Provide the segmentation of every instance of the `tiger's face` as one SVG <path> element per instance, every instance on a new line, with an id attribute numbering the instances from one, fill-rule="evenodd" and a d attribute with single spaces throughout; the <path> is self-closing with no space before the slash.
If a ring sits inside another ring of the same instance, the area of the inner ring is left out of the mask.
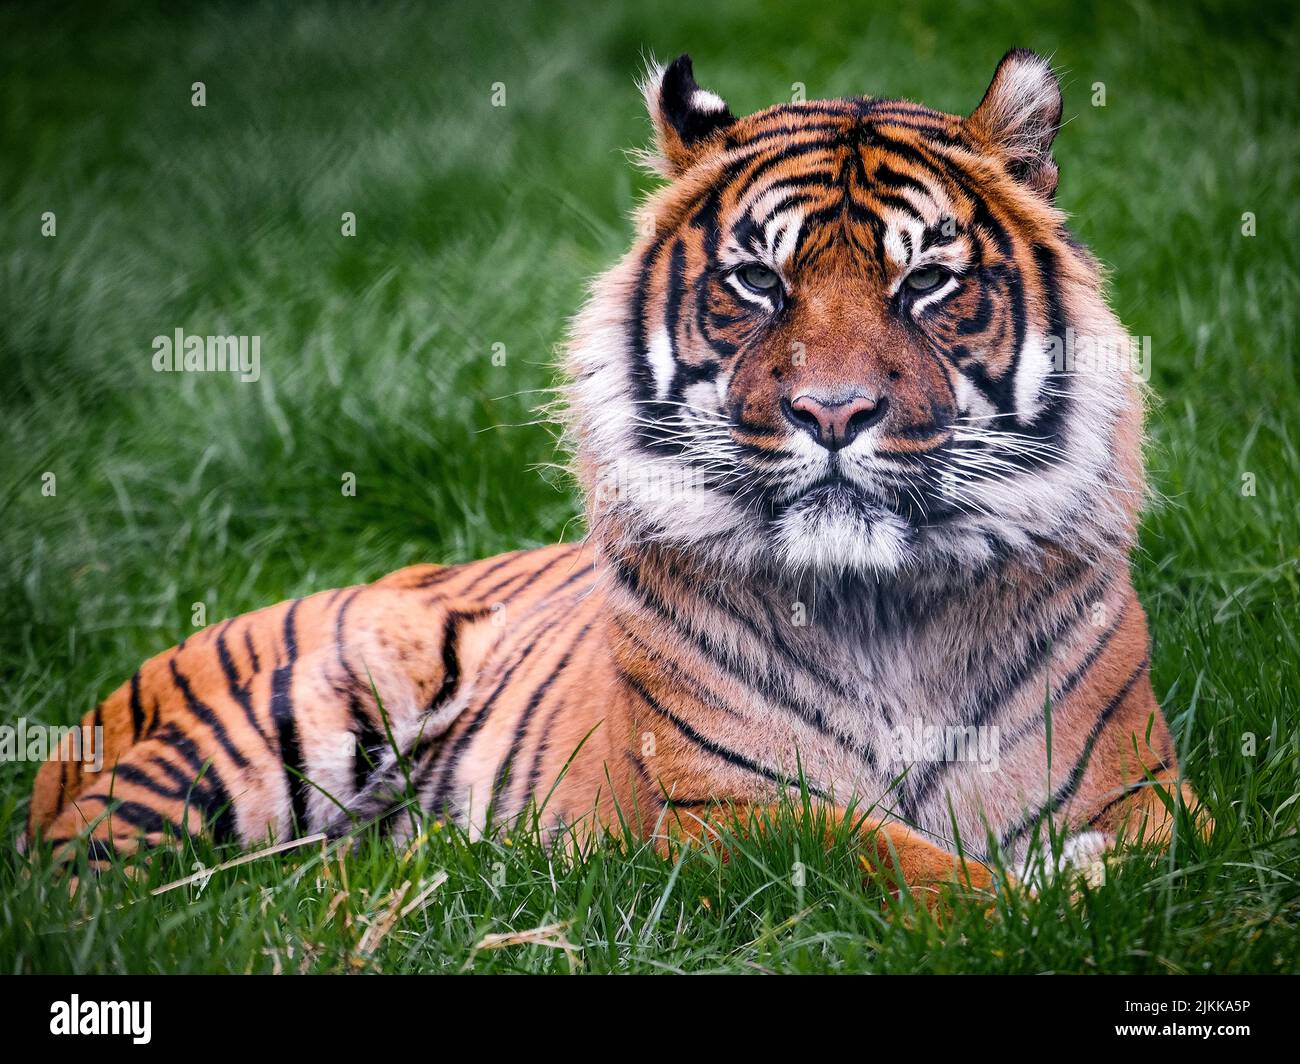
<path id="1" fill-rule="evenodd" d="M 1075 333 L 1114 348 L 1127 340 L 1103 302 L 1095 264 L 1068 236 L 1052 200 L 1058 174 L 1049 150 L 1061 113 L 1060 89 L 1045 60 L 1022 50 L 1004 57 L 982 102 L 967 119 L 894 100 L 867 97 L 780 105 L 737 120 L 719 97 L 696 86 L 687 56 L 652 74 L 645 91 L 656 133 L 655 166 L 671 181 L 641 211 L 641 241 L 600 283 L 577 323 L 570 362 L 575 432 L 594 530 L 685 546 L 720 563 L 891 573 L 948 562 L 976 565 L 1008 550 L 1034 550 L 1046 540 L 1091 550 L 1128 542 L 1140 483 L 1138 390 L 1124 362 L 1073 366 L 1066 359 Z"/>

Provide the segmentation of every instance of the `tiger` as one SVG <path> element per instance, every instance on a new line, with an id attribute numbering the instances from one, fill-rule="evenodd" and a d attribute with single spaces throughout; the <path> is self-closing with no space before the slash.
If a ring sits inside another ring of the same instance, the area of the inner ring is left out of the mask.
<path id="1" fill-rule="evenodd" d="M 717 838 L 724 820 L 759 831 L 784 809 L 848 831 L 867 866 L 919 891 L 948 883 L 996 891 L 998 866 L 1025 878 L 1046 831 L 1061 833 L 1047 862 L 1094 864 L 1126 837 L 1169 838 L 1176 804 L 1195 805 L 1153 690 L 1147 622 L 1129 571 L 1146 490 L 1142 451 L 1146 383 L 1130 363 L 1083 356 L 1127 347 L 1095 258 L 1067 229 L 1051 147 L 1063 115 L 1060 83 L 1046 58 L 1021 48 L 1003 56 L 979 104 L 966 117 L 875 95 L 777 104 L 742 118 L 696 81 L 690 56 L 650 65 L 642 87 L 654 137 L 638 160 L 659 179 L 637 209 L 633 248 L 594 282 L 563 347 L 560 421 L 587 522 L 582 539 L 462 564 L 416 564 L 369 583 L 309 595 L 211 625 L 146 662 L 81 722 L 103 736 L 98 770 L 63 755 L 43 764 L 35 781 L 26 836 L 66 855 L 85 845 L 102 861 L 198 833 L 246 847 L 313 835 L 348 837 L 360 823 L 409 841 L 423 817 L 458 822 L 474 837 L 532 811 L 548 835 L 595 834 L 629 822 L 644 840 Z M 993 737 L 985 757 L 954 746 L 951 737 Z"/>

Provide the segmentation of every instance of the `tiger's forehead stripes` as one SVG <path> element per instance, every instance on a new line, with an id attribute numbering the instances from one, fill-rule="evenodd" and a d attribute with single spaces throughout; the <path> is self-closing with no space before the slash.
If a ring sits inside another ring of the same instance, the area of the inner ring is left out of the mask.
<path id="1" fill-rule="evenodd" d="M 779 106 L 738 122 L 725 141 L 725 151 L 715 163 L 715 186 L 721 190 L 716 218 L 735 218 L 732 257 L 741 248 L 779 267 L 795 255 L 794 267 L 814 266 L 837 242 L 836 233 L 808 234 L 809 226 L 833 225 L 849 246 L 884 275 L 889 269 L 884 246 L 898 215 L 922 221 L 931 232 L 931 241 L 940 235 L 934 222 L 946 211 L 956 218 L 990 210 L 971 193 L 972 176 L 964 169 L 976 147 L 957 119 L 902 101 L 864 98 Z M 985 226 L 994 239 L 1003 226 Z M 893 260 L 910 262 L 915 249 Z M 904 248 L 916 238 L 908 232 Z"/>

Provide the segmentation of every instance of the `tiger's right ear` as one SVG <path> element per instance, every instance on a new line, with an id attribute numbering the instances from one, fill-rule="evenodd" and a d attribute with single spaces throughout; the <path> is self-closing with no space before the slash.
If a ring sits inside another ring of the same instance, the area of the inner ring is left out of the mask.
<path id="1" fill-rule="evenodd" d="M 655 153 L 647 160 L 652 167 L 667 177 L 679 176 L 706 154 L 714 137 L 735 122 L 726 102 L 712 92 L 702 89 L 695 83 L 690 56 L 683 54 L 666 67 L 652 64 L 641 87 L 655 131 Z"/>

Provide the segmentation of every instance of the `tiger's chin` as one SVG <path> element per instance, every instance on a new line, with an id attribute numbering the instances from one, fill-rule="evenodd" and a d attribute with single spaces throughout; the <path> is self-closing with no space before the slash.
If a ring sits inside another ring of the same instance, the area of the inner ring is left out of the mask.
<path id="1" fill-rule="evenodd" d="M 850 571 L 883 575 L 898 573 L 915 561 L 909 545 L 915 532 L 903 518 L 849 485 L 833 484 L 818 487 L 802 495 L 779 514 L 773 525 L 778 557 L 789 568 L 836 572 Z"/>

